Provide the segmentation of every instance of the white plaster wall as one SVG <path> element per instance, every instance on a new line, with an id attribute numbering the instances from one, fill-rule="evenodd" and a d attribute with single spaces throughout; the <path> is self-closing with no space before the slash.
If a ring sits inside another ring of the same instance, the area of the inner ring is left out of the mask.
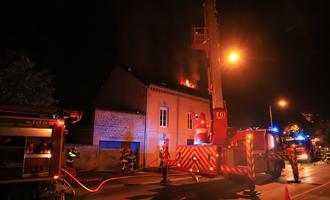
<path id="1" fill-rule="evenodd" d="M 155 167 L 159 165 L 159 151 L 161 147 L 160 140 L 163 136 L 169 139 L 169 148 L 171 159 L 175 158 L 176 145 L 181 144 L 187 144 L 187 139 L 194 139 L 194 129 L 188 129 L 188 112 L 192 111 L 196 113 L 204 112 L 207 116 L 207 120 L 210 120 L 209 101 L 205 99 L 188 95 L 164 88 L 161 88 L 152 86 L 151 88 L 149 87 L 147 94 L 147 104 L 146 127 L 146 167 Z M 159 126 L 160 110 L 160 106 L 167 106 L 169 110 L 169 122 L 168 127 L 164 128 Z"/>

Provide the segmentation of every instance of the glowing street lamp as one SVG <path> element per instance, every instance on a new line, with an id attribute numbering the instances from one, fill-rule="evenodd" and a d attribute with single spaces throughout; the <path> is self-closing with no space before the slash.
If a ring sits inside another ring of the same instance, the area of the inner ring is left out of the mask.
<path id="1" fill-rule="evenodd" d="M 229 58 L 228 58 L 231 63 L 236 63 L 239 59 L 239 54 L 236 52 L 231 52 L 229 56 Z"/>
<path id="2" fill-rule="evenodd" d="M 240 60 L 240 56 L 238 52 L 237 51 L 233 51 L 229 53 L 227 59 L 228 62 L 232 64 L 236 63 Z"/>
<path id="3" fill-rule="evenodd" d="M 280 100 L 279 100 L 277 104 L 279 107 L 283 108 L 287 107 L 288 104 L 286 100 L 282 99 Z"/>
<path id="4" fill-rule="evenodd" d="M 288 102 L 286 100 L 282 99 L 280 99 L 277 103 L 278 107 L 282 108 L 286 108 L 288 106 Z M 271 105 L 269 105 L 269 110 L 270 122 L 270 126 L 272 129 L 273 125 L 273 122 L 272 109 Z"/>

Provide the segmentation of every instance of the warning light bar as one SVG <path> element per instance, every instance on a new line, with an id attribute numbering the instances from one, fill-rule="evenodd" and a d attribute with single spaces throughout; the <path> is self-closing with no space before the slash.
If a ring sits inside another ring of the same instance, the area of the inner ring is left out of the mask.
<path id="1" fill-rule="evenodd" d="M 280 130 L 276 127 L 271 127 L 271 131 L 275 133 L 278 133 L 279 131 Z"/>
<path id="2" fill-rule="evenodd" d="M 299 140 L 305 140 L 305 137 L 301 135 L 299 135 L 294 139 Z"/>
<path id="3" fill-rule="evenodd" d="M 307 137 L 305 134 L 301 133 L 295 135 L 295 140 L 305 140 Z"/>

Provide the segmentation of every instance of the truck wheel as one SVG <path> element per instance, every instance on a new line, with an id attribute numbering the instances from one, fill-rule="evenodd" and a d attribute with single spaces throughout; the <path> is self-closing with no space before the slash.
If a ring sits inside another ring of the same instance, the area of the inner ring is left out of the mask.
<path id="1" fill-rule="evenodd" d="M 275 162 L 275 164 L 274 171 L 269 173 L 271 174 L 270 175 L 275 179 L 279 178 L 281 176 L 282 168 L 283 168 L 280 162 Z"/>

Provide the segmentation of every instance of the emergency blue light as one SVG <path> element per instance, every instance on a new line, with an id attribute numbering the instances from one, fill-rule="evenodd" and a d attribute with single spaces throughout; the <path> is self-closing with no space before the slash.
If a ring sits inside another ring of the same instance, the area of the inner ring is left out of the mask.
<path id="1" fill-rule="evenodd" d="M 278 133 L 279 131 L 280 130 L 276 127 L 272 127 L 271 130 L 273 132 Z"/>
<path id="2" fill-rule="evenodd" d="M 302 135 L 298 135 L 294 138 L 297 140 L 305 140 L 306 138 Z"/>

